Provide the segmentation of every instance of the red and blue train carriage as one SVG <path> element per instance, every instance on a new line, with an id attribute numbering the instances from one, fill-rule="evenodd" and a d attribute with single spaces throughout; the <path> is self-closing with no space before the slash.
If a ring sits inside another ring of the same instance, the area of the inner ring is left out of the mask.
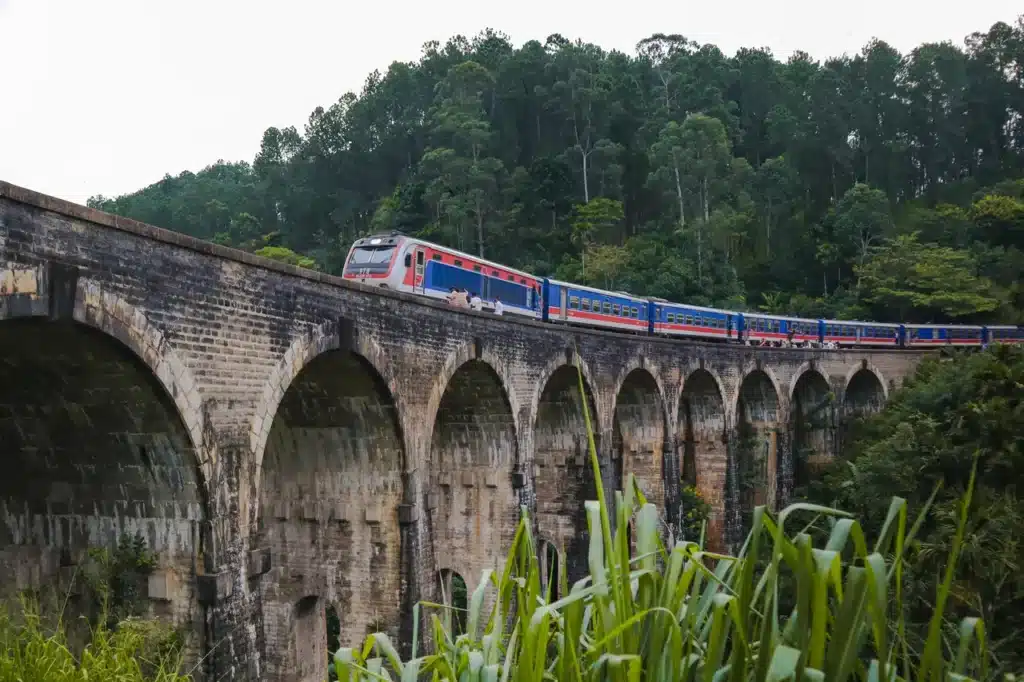
<path id="1" fill-rule="evenodd" d="M 610 292 L 586 286 L 544 278 L 542 292 L 542 321 L 556 321 L 646 334 L 650 331 L 649 300 L 621 292 Z"/>
<path id="2" fill-rule="evenodd" d="M 999 344 L 1024 344 L 1024 328 L 1019 326 L 1003 325 L 986 326 L 986 343 Z"/>
<path id="3" fill-rule="evenodd" d="M 552 322 L 559 322 L 642 334 L 743 342 L 782 341 L 833 343 L 841 346 L 916 347 L 943 346 L 978 346 L 992 344 L 1024 344 L 1024 327 L 1003 325 L 894 324 L 862 321 L 812 319 L 757 313 L 742 313 L 635 296 L 626 292 L 613 292 L 547 278 L 543 278 L 446 247 L 395 233 L 360 238 L 352 245 L 343 273 L 344 279 L 443 300 L 453 287 L 478 294 L 489 308 L 498 297 L 509 314 Z"/>
<path id="4" fill-rule="evenodd" d="M 343 273 L 344 279 L 438 299 L 445 299 L 452 288 L 461 289 L 480 296 L 490 307 L 495 299 L 500 299 L 506 313 L 535 318 L 539 316 L 540 292 L 540 280 L 533 275 L 462 252 L 421 240 L 397 234 L 366 237 L 356 241 L 349 253 Z"/>
<path id="5" fill-rule="evenodd" d="M 653 333 L 658 335 L 697 337 L 714 340 L 724 340 L 734 338 L 737 333 L 738 313 L 693 305 L 676 304 L 660 299 L 652 299 L 650 303 L 653 314 Z"/>

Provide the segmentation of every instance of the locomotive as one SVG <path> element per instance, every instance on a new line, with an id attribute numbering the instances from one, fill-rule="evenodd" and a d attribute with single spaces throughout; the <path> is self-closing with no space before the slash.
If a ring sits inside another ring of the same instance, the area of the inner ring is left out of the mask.
<path id="1" fill-rule="evenodd" d="M 895 347 L 981 346 L 993 343 L 1024 343 L 1024 327 L 1007 325 L 904 324 L 842 320 L 813 319 L 710 308 L 586 286 L 535 275 L 443 246 L 396 232 L 369 236 L 355 241 L 345 261 L 343 279 L 444 301 L 452 289 L 467 290 L 490 303 L 499 298 L 507 314 L 544 322 L 583 326 L 644 335 L 759 344 L 787 341 L 849 347 Z"/>

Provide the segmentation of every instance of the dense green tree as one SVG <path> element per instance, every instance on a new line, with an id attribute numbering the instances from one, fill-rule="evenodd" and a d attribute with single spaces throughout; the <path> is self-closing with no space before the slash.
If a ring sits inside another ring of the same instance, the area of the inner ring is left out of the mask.
<path id="1" fill-rule="evenodd" d="M 947 42 L 924 44 L 906 54 L 877 39 L 855 55 L 817 61 L 799 51 L 782 62 L 764 49 L 740 49 L 733 57 L 677 34 L 655 34 L 639 43 L 633 56 L 555 34 L 517 46 L 494 29 L 424 45 L 421 58 L 369 74 L 362 89 L 314 110 L 303 127 L 268 127 L 252 164 L 219 162 L 196 173 L 186 172 L 120 198 L 93 197 L 93 206 L 252 251 L 263 248 L 266 234 L 329 271 L 338 270 L 353 239 L 372 231 L 397 230 L 472 251 L 541 274 L 579 275 L 603 262 L 594 275 L 640 293 L 755 309 L 769 293 L 786 306 L 823 315 L 936 316 L 983 321 L 1012 318 L 1016 312 L 990 305 L 990 294 L 946 304 L 920 301 L 901 311 L 875 287 L 858 286 L 858 276 L 886 240 L 917 233 L 917 244 L 949 248 L 978 281 L 996 281 L 1019 312 L 1024 241 L 1024 18 L 969 35 L 961 48 Z M 581 208 L 599 200 L 598 215 L 614 204 L 622 216 L 581 232 Z"/>
<path id="2" fill-rule="evenodd" d="M 865 526 L 865 533 L 871 537 L 882 525 L 891 496 L 904 497 L 916 516 L 938 484 L 942 487 L 907 558 L 904 602 L 912 641 L 920 641 L 932 612 L 937 583 L 941 580 L 947 548 L 953 535 L 960 497 L 967 485 L 975 455 L 978 459 L 977 485 L 968 514 L 966 542 L 953 582 L 951 623 L 971 614 L 983 615 L 997 666 L 1008 673 L 1024 670 L 1024 650 L 1020 646 L 1024 632 L 1024 545 L 1020 539 L 1024 523 L 1024 503 L 1019 488 L 1024 472 L 1024 349 L 999 345 L 985 352 L 963 353 L 954 361 L 926 360 L 891 398 L 882 412 L 854 428 L 842 455 L 809 490 L 810 499 L 851 511 Z"/>
<path id="3" fill-rule="evenodd" d="M 969 252 L 929 243 L 920 243 L 916 233 L 899 236 L 880 247 L 872 248 L 864 263 L 855 267 L 863 300 L 872 306 L 877 316 L 889 310 L 893 319 L 903 322 L 929 322 L 953 320 L 998 310 L 1002 303 L 1001 295 L 990 280 L 976 275 L 977 265 Z"/>

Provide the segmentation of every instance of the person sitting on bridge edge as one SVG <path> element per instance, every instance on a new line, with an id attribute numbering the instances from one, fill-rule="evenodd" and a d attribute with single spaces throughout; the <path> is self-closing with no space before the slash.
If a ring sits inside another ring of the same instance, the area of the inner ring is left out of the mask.
<path id="1" fill-rule="evenodd" d="M 472 309 L 478 312 L 482 310 L 483 304 L 481 297 L 474 291 L 470 300 L 469 304 Z"/>

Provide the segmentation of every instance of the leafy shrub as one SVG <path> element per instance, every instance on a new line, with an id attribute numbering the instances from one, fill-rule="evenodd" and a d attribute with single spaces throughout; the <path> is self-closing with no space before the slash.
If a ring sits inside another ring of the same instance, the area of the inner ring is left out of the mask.
<path id="1" fill-rule="evenodd" d="M 8 611 L 0 611 L 0 680 L 32 682 L 86 682 L 96 680 L 124 682 L 190 682 L 190 677 L 177 673 L 181 665 L 181 647 L 174 631 L 156 622 L 132 619 L 122 622 L 116 630 L 108 629 L 105 619 L 92 629 L 91 639 L 79 656 L 74 655 L 68 643 L 63 621 L 58 621 L 55 626 L 48 627 L 36 604 L 25 599 L 16 620 Z"/>
<path id="2" fill-rule="evenodd" d="M 996 346 L 982 352 L 956 352 L 944 358 L 924 361 L 879 414 L 864 420 L 848 438 L 844 455 L 830 466 L 824 478 L 811 485 L 810 500 L 842 507 L 857 515 L 868 532 L 881 528 L 886 501 L 895 495 L 905 498 L 912 509 L 924 509 L 936 485 L 942 485 L 914 543 L 905 556 L 904 610 L 910 647 L 920 650 L 928 632 L 937 584 L 941 581 L 943 560 L 956 534 L 960 502 L 977 461 L 977 485 L 972 500 L 961 559 L 954 573 L 949 607 L 954 617 L 980 613 L 991 630 L 990 648 L 994 670 L 1024 671 L 1024 545 L 1024 504 L 1018 488 L 1024 479 L 1024 347 Z"/>

